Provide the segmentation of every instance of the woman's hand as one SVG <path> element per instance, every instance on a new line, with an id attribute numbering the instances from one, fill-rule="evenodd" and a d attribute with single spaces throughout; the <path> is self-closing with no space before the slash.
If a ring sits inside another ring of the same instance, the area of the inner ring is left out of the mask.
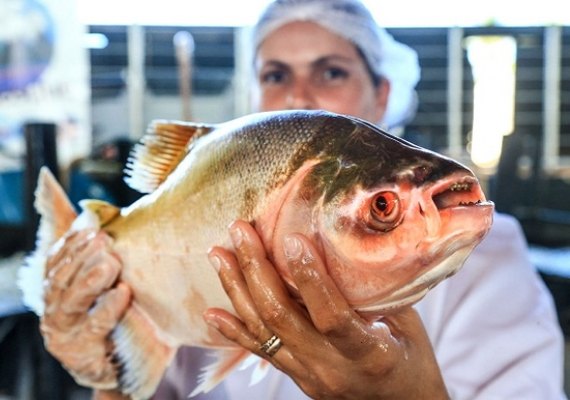
<path id="1" fill-rule="evenodd" d="M 236 253 L 217 247 L 210 252 L 210 258 L 237 312 L 237 317 L 221 309 L 208 309 L 203 317 L 226 337 L 267 360 L 290 376 L 307 395 L 321 399 L 443 399 L 448 397 L 431 345 L 418 314 L 411 308 L 406 308 L 375 323 L 368 322 L 351 309 L 328 274 L 324 265 L 316 250 L 306 238 L 297 234 L 285 238 L 284 248 L 293 277 L 303 301 L 304 307 L 293 299 L 266 254 L 259 237 L 253 227 L 239 220 L 230 227 Z M 271 356 L 259 348 L 275 334 L 283 345 Z"/>
<path id="2" fill-rule="evenodd" d="M 65 240 L 63 245 L 56 254 L 49 258 L 46 266 L 45 293 L 45 312 L 41 319 L 40 327 L 47 350 L 62 363 L 78 383 L 97 388 L 113 388 L 117 386 L 117 376 L 115 367 L 110 359 L 111 345 L 108 336 L 128 307 L 131 295 L 130 289 L 124 284 L 114 286 L 121 269 L 121 264 L 111 251 L 111 238 L 104 233 L 85 230 L 73 234 Z"/>

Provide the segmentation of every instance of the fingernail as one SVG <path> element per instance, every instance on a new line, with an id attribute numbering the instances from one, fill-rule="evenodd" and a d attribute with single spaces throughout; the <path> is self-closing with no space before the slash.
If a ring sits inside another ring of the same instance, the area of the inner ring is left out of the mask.
<path id="1" fill-rule="evenodd" d="M 206 323 L 216 329 L 219 329 L 219 324 L 216 318 L 212 316 L 206 311 L 203 315 L 203 317 Z"/>
<path id="2" fill-rule="evenodd" d="M 237 227 L 233 226 L 230 229 L 230 233 L 232 241 L 235 247 L 240 247 L 243 241 L 243 233 L 241 229 Z"/>
<path id="3" fill-rule="evenodd" d="M 299 239 L 294 236 L 286 236 L 284 239 L 284 244 L 283 244 L 285 256 L 290 259 L 298 258 L 302 255 L 303 248 L 302 244 Z"/>
<path id="4" fill-rule="evenodd" d="M 210 254 L 208 257 L 209 260 L 211 264 L 217 273 L 219 273 L 222 265 L 221 259 L 216 255 Z"/>

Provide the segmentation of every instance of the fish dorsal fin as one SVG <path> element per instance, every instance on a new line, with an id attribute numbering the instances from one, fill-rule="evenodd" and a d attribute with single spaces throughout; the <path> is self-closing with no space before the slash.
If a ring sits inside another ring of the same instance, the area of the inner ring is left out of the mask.
<path id="1" fill-rule="evenodd" d="M 113 219 L 120 213 L 120 209 L 117 207 L 111 204 L 101 200 L 91 199 L 87 199 L 85 200 L 81 200 L 79 203 L 82 209 L 91 213 L 95 215 L 99 223 L 99 226 L 104 226 Z"/>
<path id="2" fill-rule="evenodd" d="M 125 181 L 132 188 L 143 193 L 149 193 L 155 190 L 177 166 L 190 150 L 193 141 L 213 130 L 215 125 L 190 123 L 178 121 L 155 120 L 150 124 L 147 132 L 133 149 L 125 170 L 126 176 Z"/>

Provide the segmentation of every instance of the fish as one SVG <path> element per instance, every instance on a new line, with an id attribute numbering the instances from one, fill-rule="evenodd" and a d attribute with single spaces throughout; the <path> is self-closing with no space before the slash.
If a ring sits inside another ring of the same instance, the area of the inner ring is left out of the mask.
<path id="1" fill-rule="evenodd" d="M 237 218 L 251 222 L 261 237 L 269 257 L 294 298 L 301 300 L 281 246 L 284 235 L 295 232 L 304 234 L 316 244 L 327 265 L 327 271 L 353 309 L 371 322 L 420 300 L 436 284 L 456 273 L 492 226 L 494 204 L 486 198 L 475 174 L 460 162 L 400 139 L 361 119 L 327 112 L 298 110 L 257 113 L 214 125 L 164 120 L 155 120 L 133 150 L 126 167 L 126 182 L 145 195 L 123 209 L 98 200 L 82 200 L 79 216 L 48 169 L 40 171 L 35 204 L 40 217 L 36 249 L 22 269 L 20 281 L 26 303 L 40 315 L 44 312 L 41 291 L 46 259 L 51 249 L 70 232 L 88 227 L 104 230 L 113 238 L 113 249 L 124 264 L 119 280 L 132 287 L 133 302 L 111 336 L 120 373 L 115 387 L 136 399 L 150 398 L 179 346 L 194 346 L 212 349 L 218 358 L 199 378 L 193 394 L 209 391 L 252 354 L 227 339 L 203 321 L 203 312 L 212 306 L 236 313 L 206 255 L 215 244 L 232 248 L 226 227 Z"/>

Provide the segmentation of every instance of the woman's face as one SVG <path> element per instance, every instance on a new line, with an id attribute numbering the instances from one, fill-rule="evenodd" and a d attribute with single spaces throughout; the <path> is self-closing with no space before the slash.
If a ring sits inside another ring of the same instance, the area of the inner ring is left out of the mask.
<path id="1" fill-rule="evenodd" d="M 378 86 L 375 86 L 362 58 L 353 44 L 345 39 L 311 22 L 292 22 L 281 27 L 267 36 L 260 46 L 256 55 L 255 64 L 256 87 L 254 91 L 254 104 L 259 111 L 269 111 L 291 109 L 320 109 L 359 117 L 374 123 L 380 122 L 386 107 L 389 90 L 389 83 L 383 79 Z"/>

